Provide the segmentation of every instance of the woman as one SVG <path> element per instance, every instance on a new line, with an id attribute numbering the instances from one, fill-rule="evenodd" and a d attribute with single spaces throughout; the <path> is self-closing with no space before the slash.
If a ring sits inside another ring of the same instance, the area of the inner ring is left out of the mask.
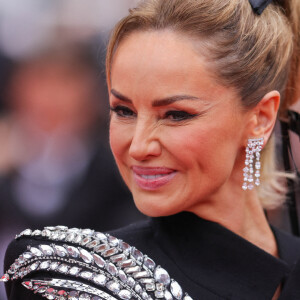
<path id="1" fill-rule="evenodd" d="M 285 190 L 282 181 L 286 175 L 276 172 L 272 133 L 281 101 L 282 114 L 294 99 L 295 75 L 297 71 L 299 50 L 299 1 L 271 1 L 216 0 L 145 0 L 117 25 L 110 41 L 107 58 L 107 73 L 111 112 L 110 137 L 111 147 L 121 174 L 132 193 L 135 203 L 140 210 L 153 218 L 146 222 L 132 225 L 108 234 L 59 226 L 34 231 L 26 230 L 9 247 L 6 259 L 7 272 L 2 279 L 7 282 L 7 293 L 9 299 L 88 299 L 237 299 L 300 299 L 299 281 L 300 277 L 300 241 L 268 225 L 263 209 L 275 207 L 283 202 Z"/>

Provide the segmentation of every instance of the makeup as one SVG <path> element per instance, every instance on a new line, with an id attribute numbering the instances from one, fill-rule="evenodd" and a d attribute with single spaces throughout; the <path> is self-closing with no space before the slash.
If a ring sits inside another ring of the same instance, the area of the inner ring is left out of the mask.
<path id="1" fill-rule="evenodd" d="M 172 169 L 161 167 L 153 167 L 149 168 L 143 167 L 133 166 L 132 169 L 134 176 L 135 181 L 140 188 L 146 190 L 155 190 L 167 184 L 173 179 L 177 172 L 178 171 L 176 171 Z"/>

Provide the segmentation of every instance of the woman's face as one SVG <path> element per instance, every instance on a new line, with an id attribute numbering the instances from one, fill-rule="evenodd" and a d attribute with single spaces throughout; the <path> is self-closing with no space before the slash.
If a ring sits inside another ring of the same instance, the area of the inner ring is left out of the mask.
<path id="1" fill-rule="evenodd" d="M 234 91 L 217 83 L 209 69 L 206 59 L 197 52 L 192 41 L 172 31 L 134 32 L 122 42 L 115 53 L 111 71 L 110 104 L 112 110 L 110 128 L 110 143 L 116 161 L 122 176 L 132 193 L 137 206 L 145 215 L 156 216 L 170 215 L 182 211 L 197 211 L 203 205 L 219 199 L 233 188 L 241 190 L 242 180 L 242 171 L 244 158 L 245 130 L 247 114 L 240 105 L 240 100 Z"/>

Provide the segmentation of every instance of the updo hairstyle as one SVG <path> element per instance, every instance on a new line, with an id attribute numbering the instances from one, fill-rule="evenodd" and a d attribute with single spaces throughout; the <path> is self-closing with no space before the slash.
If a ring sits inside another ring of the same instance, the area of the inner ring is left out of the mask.
<path id="1" fill-rule="evenodd" d="M 220 84 L 235 88 L 245 108 L 251 108 L 258 104 L 266 93 L 273 90 L 279 91 L 281 95 L 280 115 L 284 117 L 287 108 L 296 101 L 296 83 L 300 57 L 300 0 L 275 0 L 263 11 L 262 15 L 255 14 L 248 0 L 144 0 L 135 8 L 130 10 L 129 15 L 117 24 L 112 34 L 108 47 L 106 62 L 106 69 L 108 85 L 110 87 L 110 72 L 114 54 L 120 43 L 133 32 L 140 31 L 163 30 L 168 29 L 200 42 L 200 54 L 206 57 Z M 261 184 L 258 188 L 259 197 L 264 208 L 274 208 L 283 203 L 286 194 L 285 177 L 292 176 L 276 170 L 274 137 L 271 138 L 262 152 L 262 165 Z"/>

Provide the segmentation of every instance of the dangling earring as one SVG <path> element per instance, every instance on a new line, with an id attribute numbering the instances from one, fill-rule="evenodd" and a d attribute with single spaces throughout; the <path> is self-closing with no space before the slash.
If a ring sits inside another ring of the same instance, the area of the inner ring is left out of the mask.
<path id="1" fill-rule="evenodd" d="M 260 184 L 260 168 L 261 170 L 260 154 L 262 147 L 264 143 L 264 138 L 256 138 L 252 139 L 248 139 L 248 143 L 246 149 L 246 155 L 245 166 L 243 170 L 244 172 L 244 182 L 242 186 L 243 191 L 248 189 L 251 190 L 254 188 L 254 184 L 257 186 L 261 185 Z"/>

